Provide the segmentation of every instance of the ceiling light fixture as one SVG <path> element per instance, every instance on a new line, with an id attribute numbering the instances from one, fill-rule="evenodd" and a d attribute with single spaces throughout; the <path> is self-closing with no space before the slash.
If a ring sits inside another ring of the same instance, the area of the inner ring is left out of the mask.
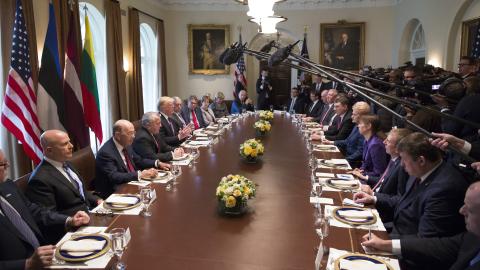
<path id="1" fill-rule="evenodd" d="M 252 22 L 257 23 L 259 26 L 259 33 L 266 34 L 270 34 L 275 33 L 277 32 L 276 27 L 277 23 L 279 23 L 287 20 L 287 18 L 280 16 L 268 16 L 270 17 L 258 18 L 250 18 L 249 21 Z"/>

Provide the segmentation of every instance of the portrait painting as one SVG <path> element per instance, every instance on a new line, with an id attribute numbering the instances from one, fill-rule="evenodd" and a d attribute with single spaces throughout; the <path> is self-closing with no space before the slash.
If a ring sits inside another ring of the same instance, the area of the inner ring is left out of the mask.
<path id="1" fill-rule="evenodd" d="M 345 70 L 357 71 L 364 65 L 365 37 L 365 23 L 350 23 L 340 21 L 339 23 L 334 23 L 321 24 L 320 43 L 320 63 L 327 66 Z"/>
<path id="2" fill-rule="evenodd" d="M 211 24 L 205 25 L 196 25 L 188 24 L 188 43 L 189 65 L 189 74 L 196 74 L 212 75 L 221 74 L 229 74 L 229 66 L 224 65 L 219 61 L 219 57 L 226 47 L 230 45 L 230 25 L 215 25 Z"/>
<path id="3" fill-rule="evenodd" d="M 475 38 L 477 34 L 478 28 L 480 25 L 480 17 L 478 18 L 477 18 L 465 21 L 462 24 L 461 48 L 461 56 L 472 56 L 472 51 L 474 46 Z"/>

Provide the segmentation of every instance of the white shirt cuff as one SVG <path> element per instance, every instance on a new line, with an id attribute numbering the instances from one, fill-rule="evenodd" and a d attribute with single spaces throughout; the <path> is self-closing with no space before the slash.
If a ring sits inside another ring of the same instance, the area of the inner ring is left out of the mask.
<path id="1" fill-rule="evenodd" d="M 393 239 L 391 240 L 392 246 L 392 254 L 397 255 L 401 255 L 401 243 L 399 239 Z"/>
<path id="2" fill-rule="evenodd" d="M 462 153 L 469 154 L 471 150 L 472 146 L 469 142 L 465 141 L 464 140 L 464 144 L 461 150 Z"/>

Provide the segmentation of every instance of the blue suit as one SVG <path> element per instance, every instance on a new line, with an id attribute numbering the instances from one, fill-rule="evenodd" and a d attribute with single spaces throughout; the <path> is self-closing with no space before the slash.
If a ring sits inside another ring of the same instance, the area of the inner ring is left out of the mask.
<path id="1" fill-rule="evenodd" d="M 362 158 L 364 139 L 364 137 L 359 133 L 358 126 L 355 126 L 352 130 L 350 134 L 346 139 L 342 140 L 338 140 L 333 143 L 337 146 L 345 156 L 346 160 L 353 165 L 352 163 L 360 162 Z"/>
<path id="2" fill-rule="evenodd" d="M 459 212 L 460 207 L 463 205 L 463 201 L 468 184 L 460 172 L 448 163 L 444 162 L 439 166 L 421 183 L 415 184 L 418 180 L 414 177 L 410 177 L 408 181 L 406 190 L 404 196 L 395 196 L 391 197 L 383 196 L 377 196 L 376 206 L 380 213 L 384 216 L 388 215 L 393 217 L 393 229 L 391 235 L 392 238 L 427 237 L 437 237 L 452 236 L 465 230 L 464 218 Z"/>
<path id="3" fill-rule="evenodd" d="M 130 145 L 126 149 L 135 170 L 134 172 L 129 172 L 112 138 L 111 138 L 99 150 L 96 157 L 96 176 L 94 182 L 95 190 L 99 193 L 102 198 L 106 198 L 113 193 L 114 193 L 118 186 L 131 181 L 138 180 L 137 170 L 155 167 L 156 160 L 148 159 L 144 159 L 134 152 Z"/>

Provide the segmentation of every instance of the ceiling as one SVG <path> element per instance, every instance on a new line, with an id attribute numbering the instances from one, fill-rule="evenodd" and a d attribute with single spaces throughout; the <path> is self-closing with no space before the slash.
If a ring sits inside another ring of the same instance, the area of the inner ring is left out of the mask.
<path id="1" fill-rule="evenodd" d="M 306 10 L 332 8 L 345 8 L 368 7 L 390 6 L 398 4 L 401 0 L 289 0 L 275 5 L 275 10 Z M 248 7 L 238 3 L 233 0 L 146 0 L 165 9 L 178 10 L 198 10 L 207 11 L 212 10 L 241 11 L 247 11 Z"/>

